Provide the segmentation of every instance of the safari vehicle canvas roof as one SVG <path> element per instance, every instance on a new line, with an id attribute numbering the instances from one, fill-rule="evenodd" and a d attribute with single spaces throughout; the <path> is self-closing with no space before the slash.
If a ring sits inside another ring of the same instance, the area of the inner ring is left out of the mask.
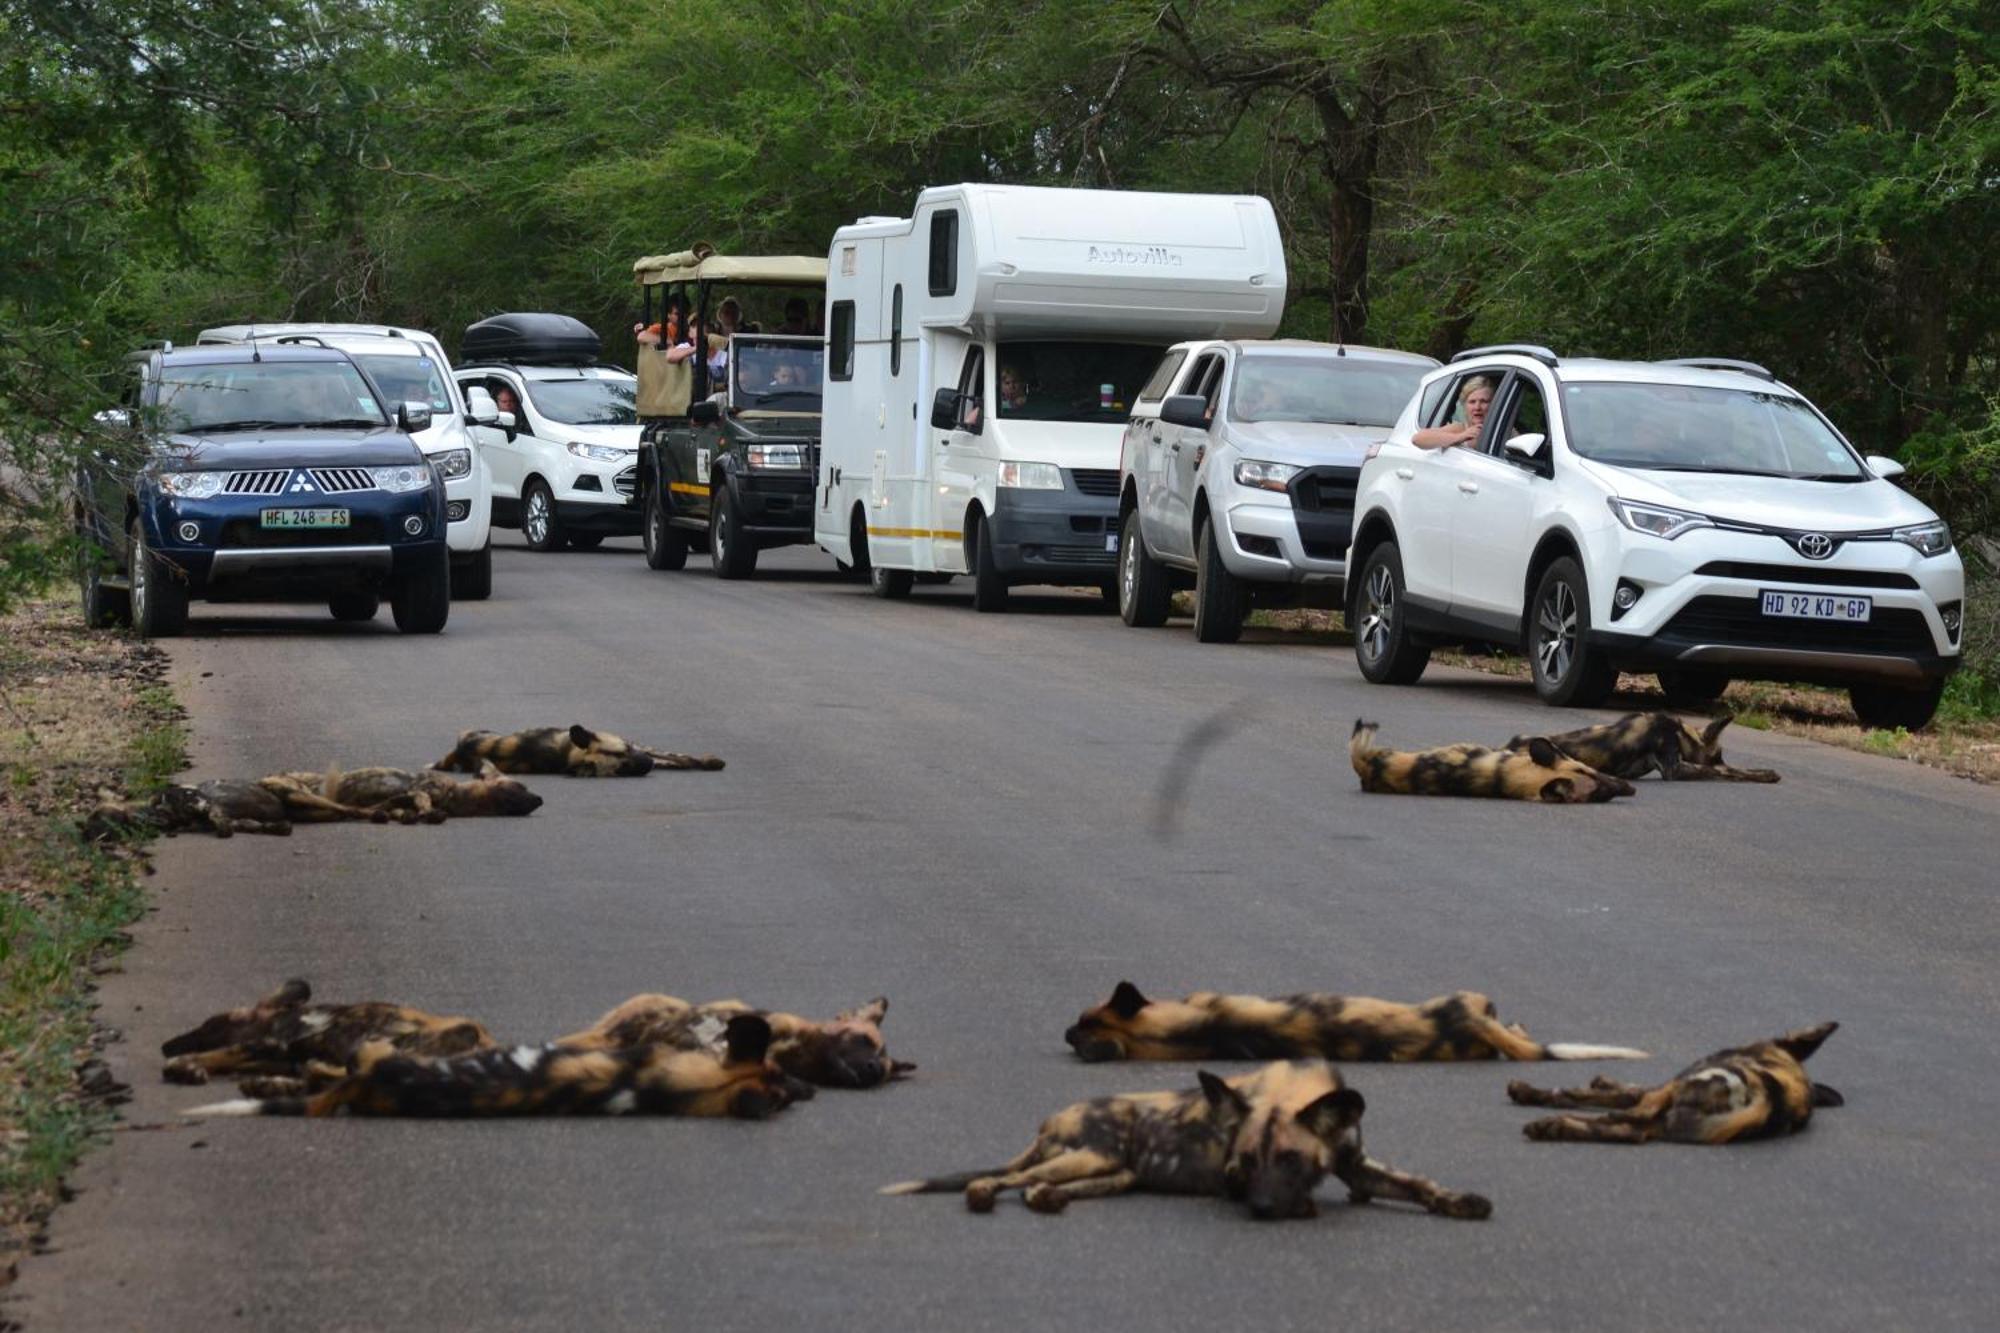
<path id="1" fill-rule="evenodd" d="M 723 256 L 700 249 L 642 258 L 632 265 L 636 281 L 646 286 L 683 282 L 723 282 L 745 284 L 792 286 L 825 286 L 828 262 L 820 256 Z"/>

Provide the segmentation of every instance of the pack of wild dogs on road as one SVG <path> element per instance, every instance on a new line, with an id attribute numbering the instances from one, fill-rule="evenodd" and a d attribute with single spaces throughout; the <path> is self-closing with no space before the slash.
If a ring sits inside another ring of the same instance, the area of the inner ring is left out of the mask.
<path id="1" fill-rule="evenodd" d="M 1519 1024 L 1503 1024 L 1487 996 L 1466 990 L 1416 1004 L 1316 993 L 1270 998 L 1202 992 L 1158 1002 L 1122 981 L 1106 1002 L 1083 1012 L 1064 1038 L 1082 1061 L 1267 1061 L 1257 1070 L 1227 1078 L 1199 1069 L 1194 1088 L 1096 1097 L 1048 1116 L 1028 1148 L 1004 1164 L 887 1185 L 883 1194 L 960 1192 L 972 1212 L 990 1211 L 1001 1194 L 1018 1190 L 1033 1211 L 1061 1212 L 1072 1200 L 1138 1191 L 1229 1197 L 1263 1219 L 1315 1215 L 1315 1189 L 1332 1174 L 1356 1203 L 1393 1199 L 1458 1220 L 1490 1217 L 1491 1201 L 1376 1162 L 1362 1148 L 1363 1099 L 1331 1062 L 1647 1059 L 1630 1047 L 1536 1042 Z M 242 1097 L 193 1109 L 189 1115 L 474 1117 L 567 1114 L 637 1114 L 764 1119 L 824 1088 L 875 1089 L 909 1076 L 916 1066 L 889 1057 L 882 1034 L 884 997 L 821 1021 L 724 1000 L 697 1004 L 659 993 L 633 996 L 575 1033 L 539 1044 L 503 1045 L 481 1023 L 385 1002 L 319 1004 L 297 979 L 252 1005 L 218 1014 L 163 1045 L 169 1082 L 236 1078 Z M 120 814 L 159 827 L 273 832 L 295 820 L 430 820 L 470 814 L 527 814 L 541 803 L 509 773 L 640 776 L 657 766 L 719 769 L 721 760 L 652 751 L 579 726 L 503 735 L 470 731 L 432 770 L 273 775 L 253 784 L 205 784 Z M 1729 768 L 1718 745 L 1726 717 L 1697 732 L 1662 712 L 1555 736 L 1517 737 L 1500 750 L 1465 745 L 1402 753 L 1374 745 L 1375 724 L 1356 722 L 1349 754 L 1364 791 L 1583 803 L 1632 794 L 1631 779 L 1777 781 L 1775 772 Z M 1656 1087 L 1598 1078 L 1571 1090 L 1508 1083 L 1513 1103 L 1563 1112 L 1524 1125 L 1528 1138 L 1545 1141 L 1728 1143 L 1795 1133 L 1841 1095 L 1807 1077 L 1802 1064 L 1838 1026 L 1832 1022 L 1708 1055 Z"/>

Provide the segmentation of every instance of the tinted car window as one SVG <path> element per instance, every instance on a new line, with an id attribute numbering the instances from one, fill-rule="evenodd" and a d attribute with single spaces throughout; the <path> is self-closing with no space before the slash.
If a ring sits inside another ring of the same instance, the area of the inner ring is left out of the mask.
<path id="1" fill-rule="evenodd" d="M 1015 406 L 999 405 L 1000 418 L 1071 421 L 1124 421 L 1140 389 L 1160 360 L 1160 347 L 1120 343 L 1012 341 L 997 346 L 1000 372 L 1012 371 L 1026 390 L 1024 399 Z"/>
<path id="2" fill-rule="evenodd" d="M 1425 373 L 1425 366 L 1387 364 L 1350 357 L 1252 355 L 1239 358 L 1230 397 L 1230 417 L 1241 422 L 1288 421 L 1387 427 L 1395 422 Z"/>
<path id="3" fill-rule="evenodd" d="M 348 361 L 290 362 L 269 360 L 220 364 L 168 365 L 160 369 L 155 404 L 164 425 L 175 431 L 213 431 L 292 426 L 309 427 L 338 422 L 370 427 L 387 424 L 383 409 L 361 373 Z"/>

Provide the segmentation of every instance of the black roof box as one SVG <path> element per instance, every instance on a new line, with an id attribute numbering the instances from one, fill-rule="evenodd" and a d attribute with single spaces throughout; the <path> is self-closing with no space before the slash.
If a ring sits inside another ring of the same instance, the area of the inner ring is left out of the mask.
<path id="1" fill-rule="evenodd" d="M 526 364 L 586 364 L 598 360 L 602 349 L 601 340 L 589 326 L 567 315 L 551 313 L 507 313 L 481 320 L 466 327 L 459 349 L 460 363 L 511 362 Z"/>

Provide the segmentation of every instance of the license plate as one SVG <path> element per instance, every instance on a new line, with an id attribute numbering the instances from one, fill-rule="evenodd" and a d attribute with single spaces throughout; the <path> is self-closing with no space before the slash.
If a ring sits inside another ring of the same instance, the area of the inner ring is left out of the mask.
<path id="1" fill-rule="evenodd" d="M 1119 546 L 1119 535 L 1115 533 L 1106 534 L 1105 548 L 1108 553 L 1117 553 Z"/>
<path id="2" fill-rule="evenodd" d="M 299 529 L 303 528 L 334 529 L 350 527 L 350 510 L 343 508 L 277 508 L 261 510 L 261 526 L 265 529 Z"/>
<path id="3" fill-rule="evenodd" d="M 1794 592 L 1761 590 L 1761 613 L 1766 616 L 1858 623 L 1869 622 L 1873 599 L 1863 596 L 1811 594 Z"/>

